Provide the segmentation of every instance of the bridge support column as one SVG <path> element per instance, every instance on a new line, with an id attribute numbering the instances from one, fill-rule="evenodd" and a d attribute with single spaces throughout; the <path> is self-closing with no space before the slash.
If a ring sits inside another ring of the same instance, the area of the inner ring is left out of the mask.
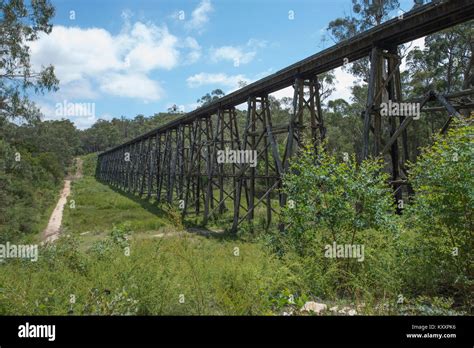
<path id="1" fill-rule="evenodd" d="M 226 151 L 240 151 L 241 148 L 235 107 L 224 109 L 219 109 L 216 115 L 211 116 L 206 122 L 207 128 L 210 130 L 205 132 L 206 140 L 206 189 L 203 191 L 204 195 L 204 219 L 203 223 L 207 223 L 209 218 L 218 214 L 223 214 L 226 210 L 225 202 L 228 200 L 235 200 L 236 185 L 236 174 L 237 163 L 226 163 L 219 160 Z M 214 197 L 214 191 L 217 187 L 218 193 L 218 198 Z M 215 119 L 213 123 L 213 116 Z"/>
<path id="2" fill-rule="evenodd" d="M 406 116 L 401 114 L 397 115 L 392 115 L 389 109 L 391 105 L 400 105 L 402 101 L 400 69 L 401 59 L 398 55 L 396 47 L 392 47 L 387 50 L 379 47 L 373 47 L 370 58 L 370 72 L 366 110 L 364 114 L 363 145 L 361 158 L 364 159 L 368 158 L 370 152 L 375 157 L 380 156 L 384 157 L 385 151 L 389 150 L 390 160 L 386 162 L 390 163 L 391 180 L 394 192 L 396 207 L 403 206 L 399 204 L 402 199 L 402 186 L 400 183 L 402 179 L 406 179 L 406 173 L 403 173 L 404 163 L 408 158 L 407 134 L 406 127 L 395 139 L 393 137 L 397 130 L 398 126 L 404 123 Z M 401 142 L 402 147 L 401 156 L 399 150 L 398 139 L 399 135 L 402 137 Z M 381 111 L 384 108 L 390 112 L 386 115 L 382 116 Z M 386 139 L 393 138 L 391 144 L 387 145 Z M 373 134 L 373 141 L 370 143 L 370 134 Z M 396 208 L 399 212 L 401 208 Z"/>
<path id="3" fill-rule="evenodd" d="M 277 141 L 285 142 L 290 136 L 288 132 L 289 124 L 273 126 L 270 101 L 268 95 L 249 98 L 246 122 L 243 137 L 242 150 L 251 152 L 254 157 L 254 163 L 242 163 L 237 167 L 236 192 L 234 203 L 234 218 L 232 230 L 236 231 L 238 225 L 245 219 L 251 223 L 255 217 L 255 209 L 261 204 L 265 206 L 265 213 L 262 217 L 267 227 L 271 224 L 273 213 L 280 213 L 273 206 L 273 200 L 278 196 L 279 206 L 283 202 L 281 193 L 273 194 L 281 185 L 281 177 L 283 173 L 283 167 Z M 246 189 L 247 206 L 241 204 L 242 189 Z M 280 135 L 278 140 L 275 135 Z"/>

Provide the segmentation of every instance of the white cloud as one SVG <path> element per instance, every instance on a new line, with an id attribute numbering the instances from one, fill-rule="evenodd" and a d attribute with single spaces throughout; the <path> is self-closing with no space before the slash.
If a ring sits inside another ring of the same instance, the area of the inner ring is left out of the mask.
<path id="1" fill-rule="evenodd" d="M 94 87 L 90 79 L 84 78 L 72 81 L 66 84 L 61 84 L 59 91 L 49 94 L 48 97 L 52 100 L 60 100 L 69 99 L 67 100 L 76 99 L 84 99 L 89 100 L 98 98 L 100 94 Z"/>
<path id="2" fill-rule="evenodd" d="M 186 37 L 185 40 L 179 45 L 182 47 L 189 49 L 189 52 L 188 52 L 184 61 L 184 64 L 192 64 L 199 60 L 202 54 L 202 49 L 198 42 L 192 37 Z"/>
<path id="3" fill-rule="evenodd" d="M 327 99 L 330 100 L 343 99 L 350 102 L 352 94 L 351 88 L 358 79 L 347 71 L 340 67 L 335 69 L 334 68 L 335 82 L 335 90 Z"/>
<path id="4" fill-rule="evenodd" d="M 288 97 L 293 98 L 294 94 L 294 90 L 292 86 L 290 86 L 274 92 L 270 94 L 272 96 L 278 99 L 283 99 L 281 98 Z"/>
<path id="5" fill-rule="evenodd" d="M 83 129 L 90 128 L 94 123 L 98 121 L 98 119 L 105 119 L 102 117 L 98 118 L 95 116 L 89 116 L 87 117 L 68 117 L 75 125 L 78 129 Z"/>
<path id="6" fill-rule="evenodd" d="M 185 27 L 189 30 L 197 30 L 198 32 L 202 32 L 204 26 L 209 20 L 209 16 L 213 9 L 212 5 L 210 0 L 202 0 L 196 8 L 192 12 L 190 21 L 186 22 Z"/>
<path id="7" fill-rule="evenodd" d="M 186 80 L 189 87 L 194 88 L 199 87 L 205 85 L 217 85 L 229 87 L 232 90 L 237 89 L 240 81 L 248 83 L 251 81 L 241 74 L 235 75 L 228 75 L 224 73 L 218 73 L 214 74 L 206 73 L 200 73 L 189 77 Z"/>
<path id="8" fill-rule="evenodd" d="M 255 49 L 262 48 L 263 48 L 267 47 L 268 43 L 266 40 L 261 40 L 253 38 L 252 38 L 247 42 L 247 46 Z"/>
<path id="9" fill-rule="evenodd" d="M 244 52 L 242 48 L 238 47 L 228 46 L 223 46 L 216 49 L 211 49 L 211 59 L 215 62 L 223 60 L 228 60 L 233 62 L 233 65 L 237 67 L 241 64 L 246 64 L 250 62 L 256 56 L 256 51 Z"/>
<path id="10" fill-rule="evenodd" d="M 158 70 L 170 70 L 181 64 L 192 64 L 200 58 L 202 49 L 196 39 L 190 36 L 181 39 L 171 34 L 166 26 L 137 21 L 132 24 L 133 13 L 125 9 L 122 14 L 123 24 L 120 32 L 115 35 L 102 28 L 87 28 L 55 26 L 49 35 L 42 34 L 39 39 L 30 43 L 32 69 L 39 70 L 41 66 L 54 65 L 56 76 L 60 81 L 58 92 L 50 94 L 42 101 L 41 109 L 48 119 L 55 119 L 54 106 L 56 102 L 66 100 L 77 103 L 91 101 L 96 102 L 104 95 L 108 95 L 139 100 L 145 103 L 157 101 L 164 97 L 164 91 L 156 77 L 151 78 L 151 73 Z M 94 117 L 68 117 L 80 127 L 88 127 L 98 119 Z"/>
<path id="11" fill-rule="evenodd" d="M 357 80 L 357 78 L 353 76 L 348 72 L 344 71 L 341 67 L 334 70 L 335 78 L 335 90 L 327 100 L 333 100 L 341 98 L 345 99 L 346 101 L 350 101 L 351 95 L 351 88 Z M 278 99 L 281 99 L 285 97 L 293 98 L 294 94 L 294 90 L 292 86 L 290 86 L 271 93 L 271 95 Z"/>
<path id="12" fill-rule="evenodd" d="M 162 91 L 158 82 L 151 80 L 148 74 L 153 71 L 160 69 L 172 69 L 180 63 L 180 52 L 185 53 L 184 62 L 195 62 L 200 56 L 200 47 L 196 40 L 190 37 L 182 41 L 168 31 L 167 26 L 157 26 L 152 23 L 137 22 L 132 25 L 130 21 L 132 14 L 128 12 L 123 12 L 124 26 L 119 34 L 113 35 L 103 28 L 86 28 L 54 26 L 50 35 L 42 35 L 39 40 L 30 43 L 32 66 L 36 69 L 51 64 L 55 67 L 56 74 L 60 81 L 60 92 L 52 99 L 77 98 L 98 98 L 99 91 L 115 96 L 141 99 L 145 101 L 157 101 L 162 95 Z M 97 85 L 98 92 L 92 89 Z"/>
<path id="13" fill-rule="evenodd" d="M 419 38 L 410 42 L 409 45 L 412 47 L 409 50 L 413 49 L 417 47 L 422 50 L 425 48 L 425 41 L 426 35 L 425 37 Z"/>
<path id="14" fill-rule="evenodd" d="M 32 66 L 37 67 L 44 65 L 54 64 L 57 76 L 59 77 L 62 84 L 66 84 L 72 81 L 80 80 L 88 76 L 93 76 L 107 70 L 120 68 L 122 64 L 119 59 L 119 54 L 118 49 L 113 37 L 108 31 L 98 28 L 83 29 L 75 27 L 54 26 L 50 35 L 42 34 L 39 40 L 30 42 Z"/>
<path id="15" fill-rule="evenodd" d="M 68 117 L 75 125 L 77 128 L 83 130 L 89 128 L 100 119 L 105 120 L 112 120 L 113 117 L 109 114 L 103 114 L 99 116 L 98 117 L 94 115 L 85 117 L 74 116 L 72 117 Z"/>
<path id="16" fill-rule="evenodd" d="M 126 73 L 124 74 L 116 73 L 105 74 L 101 79 L 101 84 L 100 89 L 109 94 L 124 97 L 142 99 L 145 101 L 155 101 L 160 99 L 163 95 L 163 91 L 161 87 L 157 82 L 150 79 L 144 74 L 140 73 Z"/>
<path id="17" fill-rule="evenodd" d="M 126 54 L 125 59 L 126 64 L 130 69 L 147 72 L 156 69 L 171 69 L 178 64 L 179 52 L 176 47 L 178 39 L 175 36 L 171 35 L 166 27 L 158 27 L 149 23 L 146 25 L 138 21 L 133 27 L 129 35 L 125 35 L 117 39 L 117 41 L 128 42 L 131 47 L 130 51 Z"/>
<path id="18" fill-rule="evenodd" d="M 191 103 L 184 106 L 184 112 L 190 112 L 200 107 L 200 103 Z"/>
<path id="19" fill-rule="evenodd" d="M 216 48 L 211 48 L 210 55 L 213 62 L 225 60 L 231 61 L 236 68 L 241 64 L 246 64 L 252 61 L 255 57 L 258 49 L 266 47 L 267 43 L 266 41 L 254 39 L 250 39 L 245 46 L 223 46 Z"/>

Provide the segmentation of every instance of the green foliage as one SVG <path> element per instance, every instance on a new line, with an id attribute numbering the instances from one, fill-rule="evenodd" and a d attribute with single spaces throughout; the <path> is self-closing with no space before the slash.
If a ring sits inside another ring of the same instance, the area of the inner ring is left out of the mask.
<path id="1" fill-rule="evenodd" d="M 298 280 L 301 292 L 309 295 L 335 299 L 339 296 L 348 296 L 352 298 L 363 298 L 368 302 L 387 296 L 395 296 L 401 285 L 396 274 L 396 250 L 394 246 L 397 238 L 397 232 L 390 189 L 386 183 L 387 175 L 381 172 L 381 163 L 374 161 L 365 161 L 357 166 L 353 157 L 341 162 L 319 148 L 317 156 L 313 151 L 305 149 L 292 164 L 290 173 L 284 177 L 284 189 L 288 196 L 288 201 L 283 213 L 286 226 L 285 232 L 276 232 L 263 238 L 273 249 L 284 258 Z M 348 258 L 329 258 L 325 253 L 327 246 L 332 246 L 334 242 L 343 245 L 347 244 L 364 246 L 364 259 Z"/>
<path id="2" fill-rule="evenodd" d="M 390 187 L 386 184 L 388 177 L 382 170 L 382 163 L 373 161 L 365 161 L 360 165 L 356 165 L 354 158 L 347 158 L 347 161 L 342 161 L 320 149 L 316 156 L 311 150 L 307 149 L 299 155 L 297 160 L 292 164 L 290 173 L 285 176 L 284 181 L 285 191 L 288 195 L 288 201 L 293 201 L 284 208 L 285 221 L 289 224 L 288 236 L 294 239 L 295 246 L 299 245 L 298 250 L 305 254 L 304 249 L 308 242 L 313 239 L 318 229 L 326 229 L 331 232 L 330 241 L 338 241 L 354 238 L 355 233 L 363 229 L 372 228 L 388 231 L 393 231 L 393 225 L 390 218 L 393 212 L 391 192 Z"/>
<path id="3" fill-rule="evenodd" d="M 260 237 L 280 256 L 292 273 L 300 293 L 313 298 L 339 299 L 346 298 L 367 304 L 367 313 L 424 314 L 448 315 L 456 310 L 471 310 L 472 298 L 472 272 L 474 183 L 472 175 L 472 141 L 473 125 L 456 125 L 446 136 L 439 136 L 433 146 L 426 148 L 417 163 L 410 165 L 410 180 L 416 193 L 412 201 L 406 203 L 406 213 L 401 219 L 393 213 L 393 200 L 387 174 L 383 174 L 381 162 L 365 161 L 356 166 L 354 157 L 342 162 L 319 148 L 317 156 L 308 149 L 300 154 L 284 179 L 284 189 L 289 198 L 283 212 L 286 228 L 284 232 L 273 232 Z M 325 252 L 334 241 L 339 245 L 364 245 L 365 256 L 362 262 L 349 258 L 328 258 Z M 401 294 L 407 300 L 402 307 L 396 301 Z"/>
<path id="4" fill-rule="evenodd" d="M 38 155 L 38 161 L 41 166 L 42 167 L 50 173 L 54 178 L 56 183 L 60 183 L 59 182 L 62 177 L 64 173 L 64 167 L 61 166 L 61 164 L 55 154 L 48 152 L 43 152 Z"/>
<path id="5" fill-rule="evenodd" d="M 26 150 L 14 148 L 0 138 L 0 242 L 17 240 L 29 234 L 38 233 L 44 226 L 48 218 L 49 207 L 54 203 L 59 186 L 59 179 L 62 174 L 53 156 L 46 153 L 36 157 Z"/>
<path id="6" fill-rule="evenodd" d="M 211 103 L 224 96 L 226 94 L 220 89 L 216 89 L 208 93 L 197 100 L 197 104 L 198 103 L 202 106 L 207 105 Z"/>
<path id="7" fill-rule="evenodd" d="M 362 125 L 360 115 L 365 109 L 368 88 L 362 83 L 352 87 L 351 103 L 341 99 L 328 102 L 324 117 L 329 137 L 326 152 L 319 149 L 317 155 L 307 150 L 298 158 L 285 178 L 284 190 L 295 205 L 284 208 L 285 232 L 257 233 L 266 229 L 262 205 L 257 209 L 253 223 L 242 228 L 236 241 L 181 237 L 184 228 L 180 212 L 171 205 L 164 212 L 154 204 L 98 183 L 94 178 L 97 154 L 89 154 L 83 158 L 83 179 L 73 183 L 74 209 L 66 204 L 63 225 L 66 235 L 55 244 L 41 249 L 39 263 L 10 260 L 0 266 L 0 314 L 88 314 L 111 315 L 158 314 L 271 314 L 292 306 L 299 308 L 309 299 L 328 300 L 345 299 L 367 305 L 367 313 L 453 315 L 458 307 L 472 311 L 473 190 L 472 165 L 472 126 L 456 127 L 444 138 L 438 137 L 434 146 L 425 149 L 420 159 L 410 166 L 410 180 L 416 193 L 413 201 L 406 203 L 406 214 L 400 219 L 393 214 L 393 198 L 380 162 L 366 160 L 357 166 L 354 155 L 342 162 L 342 153 L 360 153 Z M 40 92 L 57 89 L 53 66 L 38 72 L 31 71 L 26 43 L 51 30 L 49 21 L 55 11 L 47 0 L 36 0 L 26 4 L 22 1 L 0 1 L 0 24 L 8 30 L 4 34 L 12 38 L 1 55 L 0 152 L 0 243 L 20 239 L 40 231 L 55 200 L 59 185 L 74 155 L 111 148 L 179 117 L 175 105 L 168 113 L 98 121 L 89 129 L 79 132 L 69 120 L 40 122 L 36 119 L 40 113 L 28 99 L 26 90 Z M 433 88 L 442 93 L 468 88 L 473 80 L 470 57 L 473 23 L 466 23 L 426 37 L 424 50 L 414 49 L 407 56 L 408 70 L 402 76 L 408 87 L 407 97 L 418 96 Z M 353 16 L 333 20 L 327 28 L 338 42 L 382 22 L 399 5 L 397 0 L 382 3 L 353 0 Z M 408 129 L 409 157 L 413 158 L 444 121 L 435 115 L 423 117 Z M 364 260 L 345 258 L 328 258 L 324 251 L 333 243 L 364 246 Z M 274 124 L 286 123 L 292 109 L 291 99 L 269 97 Z M 330 72 L 319 76 L 321 101 L 334 91 L 334 75 Z M 351 73 L 368 80 L 368 58 L 350 64 Z M 197 101 L 203 105 L 213 102 L 225 94 L 215 89 Z M 31 121 L 20 126 L 6 120 L 18 117 Z M 243 127 L 245 116 L 237 110 L 239 127 Z M 274 253 L 261 249 L 257 241 L 263 241 Z M 396 304 L 396 298 L 401 294 L 406 298 L 404 304 Z M 283 152 L 283 134 L 276 140 Z M 164 228 L 172 233 L 150 235 Z M 78 302 L 71 304 L 69 294 L 75 294 Z M 132 248 L 130 256 L 123 254 L 126 247 Z M 232 253 L 237 246 L 241 250 L 238 257 Z M 17 153 L 21 155 L 21 161 L 14 160 Z M 178 302 L 182 293 L 185 303 Z"/>
<path id="8" fill-rule="evenodd" d="M 410 299 L 401 304 L 397 310 L 398 314 L 403 315 L 412 315 L 449 316 L 460 315 L 466 313 L 454 311 L 452 308 L 454 302 L 452 298 L 434 297 L 420 296 L 413 299 Z"/>
<path id="9" fill-rule="evenodd" d="M 182 237 L 153 240 L 133 241 L 130 246 L 131 254 L 127 256 L 119 245 L 109 242 L 105 253 L 99 256 L 97 245 L 85 252 L 79 251 L 74 238 L 60 238 L 58 245 L 39 248 L 39 262 L 10 260 L 0 265 L 0 314 L 33 315 L 91 315 L 247 315 L 270 314 L 277 306 L 269 294 L 279 294 L 289 288 L 287 270 L 279 261 L 255 244 L 236 242 L 220 242 L 194 236 L 186 238 Z M 233 249 L 239 247 L 239 256 L 235 256 Z M 71 295 L 75 295 L 75 303 L 70 303 Z"/>
<path id="10" fill-rule="evenodd" d="M 291 272 L 299 294 L 303 294 L 311 298 L 320 298 L 323 302 L 328 301 L 344 300 L 359 303 L 365 303 L 368 307 L 372 307 L 379 302 L 387 299 L 394 300 L 402 287 L 399 275 L 399 269 L 396 246 L 396 237 L 392 234 L 383 235 L 380 231 L 366 230 L 359 232 L 353 240 L 339 242 L 343 244 L 352 242 L 364 246 L 364 259 L 360 262 L 354 258 L 328 258 L 325 254 L 326 245 L 333 246 L 325 237 L 331 232 L 320 229 L 315 239 L 306 246 L 306 254 L 302 255 L 292 251 L 294 247 L 286 236 L 276 236 L 279 246 L 284 248 L 285 252 L 281 257 Z"/>
<path id="11" fill-rule="evenodd" d="M 406 227 L 411 230 L 403 237 L 410 242 L 404 252 L 410 258 L 408 274 L 413 273 L 408 279 L 411 288 L 416 292 L 424 291 L 430 294 L 442 292 L 465 297 L 473 297 L 470 289 L 473 283 L 471 269 L 473 260 L 472 255 L 473 245 L 474 179 L 472 174 L 473 160 L 473 125 L 459 125 L 450 130 L 445 137 L 439 136 L 433 146 L 425 149 L 417 162 L 410 167 L 410 178 L 416 194 L 407 212 Z"/>
<path id="12" fill-rule="evenodd" d="M 416 47 L 407 54 L 407 64 L 410 70 L 409 92 L 413 96 L 426 94 L 431 89 L 441 93 L 447 93 L 468 88 L 473 82 L 473 74 L 469 64 L 472 64 L 471 51 L 472 40 L 474 32 L 473 20 L 453 27 L 443 31 L 430 35 L 425 38 L 425 46 L 422 50 Z"/>
<path id="13" fill-rule="evenodd" d="M 24 238 L 33 238 L 45 227 L 55 203 L 64 176 L 79 146 L 78 132 L 72 122 L 68 120 L 54 121 L 33 121 L 20 125 L 0 119 L 0 241 L 14 241 Z"/>
<path id="14" fill-rule="evenodd" d="M 125 223 L 118 226 L 114 226 L 110 234 L 112 241 L 123 248 L 127 246 L 128 246 L 128 240 L 133 231 L 132 231 L 130 223 Z"/>
<path id="15" fill-rule="evenodd" d="M 83 162 L 82 167 L 83 175 L 86 176 L 95 176 L 96 167 L 97 163 L 97 155 L 96 153 L 92 153 L 85 156 L 82 156 L 81 158 Z"/>
<path id="16" fill-rule="evenodd" d="M 389 17 L 389 13 L 399 7 L 399 0 L 370 1 L 364 0 L 352 0 L 352 11 L 350 16 L 343 17 L 330 21 L 327 28 L 335 42 L 339 42 L 350 38 L 362 32 L 380 24 Z M 350 72 L 359 77 L 368 78 L 369 64 L 368 58 L 363 58 L 351 64 Z"/>
<path id="17" fill-rule="evenodd" d="M 54 74 L 53 66 L 43 67 L 41 71 L 32 71 L 30 61 L 30 52 L 29 43 L 38 39 L 41 33 L 50 34 L 52 27 L 50 21 L 54 14 L 54 8 L 48 0 L 23 1 L 11 0 L 0 1 L 0 25 L 1 29 L 0 36 L 2 47 L 0 51 L 0 118 L 7 119 L 20 118 L 28 120 L 36 118 L 40 115 L 39 111 L 29 99 L 26 92 L 32 89 L 35 93 L 53 90 L 57 90 L 58 81 Z"/>
<path id="18" fill-rule="evenodd" d="M 474 194 L 474 178 L 471 173 L 474 161 L 473 154 L 473 142 L 474 127 L 470 125 L 451 128 L 446 136 L 438 136 L 433 146 L 425 149 L 416 163 L 411 165 L 410 171 L 412 184 L 416 194 L 411 212 L 416 212 L 418 224 L 422 225 L 436 234 L 444 230 L 457 234 L 473 230 Z M 465 244 L 466 240 L 461 240 L 456 244 Z"/>

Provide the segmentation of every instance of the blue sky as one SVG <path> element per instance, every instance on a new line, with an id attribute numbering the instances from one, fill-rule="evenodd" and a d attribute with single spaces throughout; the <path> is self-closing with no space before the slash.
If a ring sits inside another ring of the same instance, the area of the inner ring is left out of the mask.
<path id="1" fill-rule="evenodd" d="M 334 44 L 324 29 L 331 20 L 351 13 L 351 0 L 174 0 L 83 0 L 79 1 L 51 0 L 56 9 L 52 33 L 31 44 L 33 67 L 53 64 L 60 80 L 60 92 L 34 98 L 48 120 L 64 117 L 56 113 L 56 103 L 94 103 L 95 115 L 69 115 L 79 128 L 87 128 L 100 118 L 109 119 L 122 116 L 132 118 L 139 114 L 147 116 L 165 110 L 174 104 L 186 112 L 195 109 L 197 98 L 218 87 L 228 93 L 236 89 L 239 81 L 252 82 Z M 338 91 L 333 97 L 347 97 L 353 78 L 346 73 L 338 70 Z M 401 0 L 401 8 L 409 11 L 413 2 L 409 0 Z M 292 94 L 288 89 L 275 94 L 279 97 Z"/>

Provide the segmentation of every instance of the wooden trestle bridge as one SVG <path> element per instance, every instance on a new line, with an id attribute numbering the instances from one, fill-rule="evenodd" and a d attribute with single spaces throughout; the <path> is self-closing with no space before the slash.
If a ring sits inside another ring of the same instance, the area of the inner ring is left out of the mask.
<path id="1" fill-rule="evenodd" d="M 326 133 L 320 99 L 318 75 L 364 57 L 370 57 L 370 75 L 366 112 L 362 115 L 364 122 L 362 158 L 383 155 L 391 171 L 395 195 L 401 195 L 404 176 L 403 165 L 408 156 L 406 129 L 414 117 L 381 117 L 380 104 L 387 101 L 401 102 L 400 58 L 397 49 L 399 45 L 470 20 L 474 19 L 474 0 L 450 0 L 427 4 L 404 14 L 402 18 L 395 18 L 305 59 L 182 116 L 173 121 L 99 155 L 96 175 L 101 181 L 127 191 L 168 203 L 180 208 L 184 216 L 194 214 L 203 216 L 204 221 L 229 209 L 233 211 L 233 231 L 244 220 L 252 220 L 256 207 L 262 206 L 266 213 L 266 223 L 270 223 L 273 214 L 288 202 L 280 190 L 282 175 L 289 169 L 289 161 L 305 139 L 317 145 L 325 138 Z M 268 94 L 290 86 L 294 87 L 293 110 L 285 124 L 274 124 L 270 110 Z M 437 100 L 450 117 L 443 129 L 447 128 L 452 117 L 459 117 L 459 109 L 472 109 L 472 105 L 453 104 L 453 98 L 464 96 L 470 92 L 460 92 L 446 97 L 432 92 L 419 100 L 422 108 L 429 101 Z M 257 152 L 258 165 L 254 167 L 247 163 L 222 164 L 217 162 L 217 152 L 226 148 L 237 150 L 253 150 Z M 246 102 L 248 106 L 245 122 L 238 122 L 236 106 Z"/>

